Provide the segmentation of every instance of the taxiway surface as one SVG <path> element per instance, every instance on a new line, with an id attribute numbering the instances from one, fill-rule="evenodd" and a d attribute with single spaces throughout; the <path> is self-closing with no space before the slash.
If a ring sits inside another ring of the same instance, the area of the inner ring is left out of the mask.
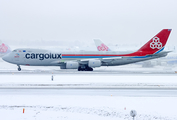
<path id="1" fill-rule="evenodd" d="M 6 95 L 21 95 L 19 96 L 28 95 L 53 95 L 57 96 L 64 95 L 68 95 L 75 96 L 73 95 L 82 96 L 112 96 L 129 97 L 177 97 L 177 90 L 166 90 L 168 89 L 163 90 L 151 89 L 147 90 L 141 89 L 126 89 L 122 90 L 112 89 L 81 89 L 83 90 L 79 89 L 0 89 L 0 94 L 1 96 Z"/>

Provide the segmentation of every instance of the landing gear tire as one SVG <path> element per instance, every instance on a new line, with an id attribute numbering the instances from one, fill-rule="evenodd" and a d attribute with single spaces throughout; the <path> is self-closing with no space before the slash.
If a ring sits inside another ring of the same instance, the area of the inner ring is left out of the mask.
<path id="1" fill-rule="evenodd" d="M 80 68 L 79 66 L 78 71 L 81 71 L 81 67 Z"/>
<path id="2" fill-rule="evenodd" d="M 93 68 L 86 66 L 88 67 L 82 68 L 81 65 L 78 69 L 78 71 L 93 71 Z"/>
<path id="3" fill-rule="evenodd" d="M 18 71 L 21 71 L 21 68 L 18 68 Z"/>
<path id="4" fill-rule="evenodd" d="M 93 71 L 93 68 L 90 68 L 89 71 Z"/>
<path id="5" fill-rule="evenodd" d="M 21 71 L 21 69 L 19 65 L 18 66 L 18 71 Z"/>
<path id="6" fill-rule="evenodd" d="M 86 71 L 93 71 L 93 68 L 89 67 L 87 67 Z"/>

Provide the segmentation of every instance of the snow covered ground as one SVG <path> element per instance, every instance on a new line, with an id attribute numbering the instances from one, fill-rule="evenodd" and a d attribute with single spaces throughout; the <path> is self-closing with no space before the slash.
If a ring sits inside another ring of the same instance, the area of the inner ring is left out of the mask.
<path id="1" fill-rule="evenodd" d="M 177 116 L 176 112 L 177 104 L 176 106 L 177 97 L 133 97 L 107 96 L 90 96 L 70 95 L 44 94 L 46 95 L 38 94 L 39 95 L 33 94 L 27 94 L 19 95 L 18 93 L 14 94 L 9 94 L 1 95 L 4 93 L 1 93 L 0 100 L 1 100 L 0 105 L 0 112 L 1 114 L 0 119 L 7 120 L 13 120 L 11 119 L 20 120 L 77 120 L 88 120 L 92 119 L 97 120 L 95 119 L 110 120 L 130 120 L 132 119 L 129 114 L 132 109 L 136 110 L 138 114 L 137 115 L 136 120 L 176 120 Z M 23 108 L 25 109 L 25 113 L 23 113 Z"/>
<path id="2" fill-rule="evenodd" d="M 0 119 L 7 120 L 17 119 L 24 120 L 41 120 L 45 119 L 50 120 L 88 120 L 92 119 L 113 120 L 131 120 L 132 118 L 129 114 L 132 109 L 136 110 L 138 114 L 137 115 L 136 120 L 177 120 L 177 107 L 176 100 L 177 102 L 177 97 L 172 96 L 166 97 L 163 93 L 159 96 L 136 96 L 133 90 L 129 94 L 131 96 L 125 96 L 110 94 L 108 95 L 103 93 L 99 94 L 85 94 L 85 96 L 83 91 L 82 94 L 76 94 L 76 92 L 72 92 L 66 95 L 64 89 L 62 95 L 57 92 L 51 92 L 49 88 L 49 90 L 41 90 L 39 93 L 38 90 L 26 90 L 28 91 L 14 89 L 10 92 L 9 89 L 0 89 Z M 52 84 L 50 85 L 60 84 L 64 85 L 71 84 L 87 84 L 91 85 L 95 84 L 100 85 L 127 85 L 139 85 L 137 84 L 146 85 L 154 84 L 167 85 L 176 85 L 177 83 L 175 74 L 173 75 L 143 75 L 137 76 L 132 74 L 128 75 L 122 75 L 108 74 L 102 75 L 98 74 L 96 75 L 88 74 L 84 73 L 83 75 L 71 74 L 64 74 L 54 75 L 54 81 L 51 81 L 51 74 L 29 74 L 19 75 L 20 74 L 6 74 L 0 75 L 0 84 L 2 85 L 9 84 L 13 85 L 18 84 Z M 25 113 L 23 113 L 23 108 L 25 109 Z M 95 89 L 95 93 L 98 91 Z"/>
<path id="3" fill-rule="evenodd" d="M 49 89 L 44 90 L 42 89 L 26 89 L 28 90 L 20 89 L 0 89 L 0 119 L 5 120 L 92 120 L 132 120 L 130 113 L 131 110 L 136 110 L 138 114 L 137 115 L 136 120 L 177 120 L 177 103 L 176 105 L 177 97 L 174 95 L 175 91 L 166 90 L 162 90 L 159 95 L 154 91 L 154 95 L 143 95 L 143 90 L 138 96 L 136 92 L 141 90 L 129 90 L 129 94 L 123 95 L 126 93 L 118 90 L 120 94 L 114 94 L 115 92 L 111 94 L 106 94 L 106 92 L 112 93 L 111 92 L 110 88 L 100 92 L 96 89 L 92 89 L 95 94 L 88 94 L 83 90 L 81 88 L 82 94 L 79 94 L 75 91 L 70 90 L 69 95 L 66 90 L 56 89 L 53 91 Z M 57 67 L 28 67 L 22 66 L 22 71 L 18 73 L 16 65 L 10 65 L 4 62 L 0 62 L 0 86 L 29 85 L 49 85 L 53 86 L 60 85 L 70 85 L 105 86 L 152 86 L 163 87 L 161 86 L 176 87 L 177 85 L 177 73 L 174 72 L 177 71 L 176 67 L 168 68 L 161 67 L 149 68 L 143 68 L 138 65 L 132 65 L 113 67 L 104 67 L 96 69 L 94 72 L 79 72 L 75 70 L 61 70 Z M 151 94 L 153 93 L 147 90 L 145 94 Z M 51 78 L 52 74 L 54 78 L 52 82 Z M 25 111 L 23 114 L 23 107 Z M 173 94 L 170 94 L 171 91 Z M 168 92 L 169 94 L 167 98 Z M 54 92 L 59 91 L 61 92 Z"/>

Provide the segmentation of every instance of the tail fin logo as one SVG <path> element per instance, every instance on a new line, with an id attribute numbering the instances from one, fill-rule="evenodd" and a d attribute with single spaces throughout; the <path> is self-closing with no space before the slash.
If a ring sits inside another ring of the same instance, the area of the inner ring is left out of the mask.
<path id="1" fill-rule="evenodd" d="M 161 43 L 159 38 L 158 37 L 154 37 L 152 42 L 150 44 L 150 48 L 155 49 L 155 48 L 159 49 L 162 48 L 162 43 Z"/>
<path id="2" fill-rule="evenodd" d="M 0 52 L 4 53 L 7 52 L 8 48 L 3 42 L 1 46 L 0 44 Z"/>
<path id="3" fill-rule="evenodd" d="M 102 43 L 101 45 L 97 47 L 99 51 L 108 51 L 108 47 Z"/>

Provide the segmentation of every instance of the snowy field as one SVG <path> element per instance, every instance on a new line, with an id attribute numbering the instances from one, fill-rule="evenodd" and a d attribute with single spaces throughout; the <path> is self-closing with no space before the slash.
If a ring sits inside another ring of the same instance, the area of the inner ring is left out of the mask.
<path id="1" fill-rule="evenodd" d="M 97 120 L 130 120 L 132 119 L 129 114 L 132 109 L 136 110 L 138 114 L 137 115 L 136 120 L 176 120 L 177 118 L 176 112 L 177 104 L 176 106 L 177 97 L 131 97 L 109 96 L 92 96 L 64 95 L 51 94 L 45 95 L 40 94 L 36 95 L 30 94 L 25 94 L 21 95 L 15 94 L 10 94 L 2 95 L 2 92 L 0 98 L 1 99 L 0 110 L 1 115 L 0 118 L 4 120 L 13 120 L 11 119 L 20 120 L 88 120 L 92 119 Z M 25 109 L 25 113 L 23 113 L 23 108 Z"/>
<path id="2" fill-rule="evenodd" d="M 96 69 L 94 72 L 79 72 L 75 70 L 61 70 L 56 67 L 23 67 L 21 72 L 16 71 L 17 66 L 1 62 L 0 63 L 1 66 L 0 71 L 0 119 L 5 120 L 76 120 L 88 120 L 92 119 L 97 120 L 131 120 L 130 111 L 134 109 L 138 112 L 136 120 L 177 120 L 177 105 L 176 103 L 177 99 L 176 94 L 177 78 L 176 67 L 167 67 L 143 68 L 138 65 L 131 65 L 115 67 L 104 67 Z M 113 90 L 108 88 L 103 90 L 93 89 L 92 92 L 87 92 L 90 90 L 78 89 L 80 90 L 70 89 L 68 93 L 68 89 L 35 89 L 5 89 L 1 87 L 18 86 L 22 86 L 26 87 L 31 86 L 48 86 L 52 87 L 61 86 L 98 86 L 110 87 L 115 86 L 122 87 L 137 87 L 129 90 L 127 94 L 126 90 L 117 89 Z M 163 87 L 170 87 L 166 89 L 152 90 L 149 88 L 144 91 L 138 88 L 143 86 L 148 87 L 155 86 L 157 89 Z M 51 76 L 53 76 L 53 81 L 51 80 Z M 176 88 L 171 90 L 172 86 Z M 23 109 L 25 110 L 23 114 Z"/>

